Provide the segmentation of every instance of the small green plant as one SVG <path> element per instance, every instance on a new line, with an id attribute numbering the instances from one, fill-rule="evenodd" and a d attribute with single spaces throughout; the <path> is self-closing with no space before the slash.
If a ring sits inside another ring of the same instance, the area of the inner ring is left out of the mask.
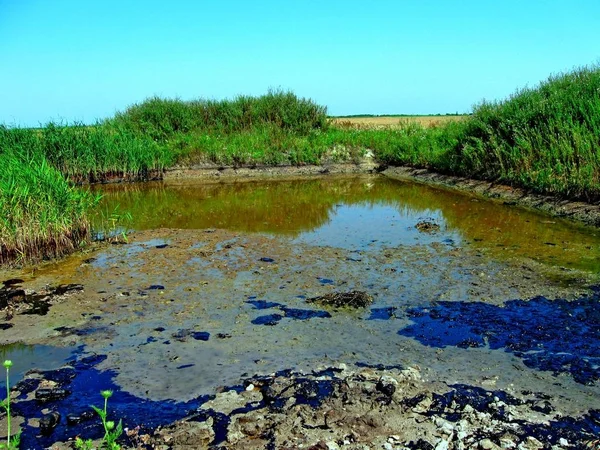
<path id="1" fill-rule="evenodd" d="M 130 212 L 121 212 L 119 209 L 119 205 L 116 205 L 112 212 L 107 211 L 101 212 L 101 220 L 100 231 L 98 234 L 100 240 L 105 240 L 110 243 L 117 244 L 128 243 L 127 230 L 128 225 L 132 223 L 132 217 Z"/>
<path id="2" fill-rule="evenodd" d="M 104 406 L 102 409 L 93 405 L 91 406 L 94 410 L 100 416 L 105 432 L 102 442 L 102 448 L 109 450 L 120 450 L 121 446 L 115 442 L 119 438 L 123 431 L 121 419 L 116 426 L 114 421 L 107 420 L 107 411 L 108 399 L 112 396 L 113 392 L 109 390 L 105 390 L 100 392 L 104 400 Z M 75 448 L 79 450 L 93 450 L 93 444 L 91 439 L 84 440 L 77 436 L 75 443 Z"/>
<path id="3" fill-rule="evenodd" d="M 6 369 L 6 388 L 7 394 L 6 399 L 0 402 L 0 406 L 6 411 L 7 415 L 7 439 L 6 443 L 0 443 L 0 449 L 19 449 L 21 430 L 19 430 L 15 436 L 11 436 L 11 422 L 10 399 L 10 383 L 9 376 L 10 368 L 13 364 L 11 360 L 5 360 L 3 364 Z"/>

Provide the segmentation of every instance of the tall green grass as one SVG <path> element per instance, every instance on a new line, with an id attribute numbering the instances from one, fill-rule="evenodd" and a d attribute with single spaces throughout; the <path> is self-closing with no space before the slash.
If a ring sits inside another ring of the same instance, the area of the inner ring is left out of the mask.
<path id="1" fill-rule="evenodd" d="M 600 66 L 591 66 L 552 76 L 538 86 L 519 90 L 508 99 L 496 102 L 483 102 L 475 107 L 472 116 L 464 120 L 432 128 L 425 128 L 413 124 L 399 130 L 386 130 L 383 136 L 372 130 L 365 131 L 362 141 L 372 140 L 370 144 L 382 162 L 390 164 L 409 164 L 449 173 L 512 184 L 542 193 L 589 201 L 600 201 Z"/>
<path id="2" fill-rule="evenodd" d="M 39 154 L 29 152 L 26 148 L 19 149 L 3 149 L 0 153 L 0 227 L 0 265 L 16 261 L 37 260 L 58 257 L 71 251 L 90 238 L 89 222 L 87 216 L 88 210 L 98 202 L 98 198 L 85 191 L 72 186 L 59 171 L 52 167 L 44 157 Z"/>
<path id="3" fill-rule="evenodd" d="M 202 100 L 184 101 L 177 99 L 165 99 L 153 97 L 139 104 L 133 105 L 105 123 L 151 137 L 154 141 L 163 142 L 179 133 L 196 133 L 227 134 L 244 132 L 269 126 L 292 133 L 306 134 L 316 129 L 326 129 L 328 125 L 326 108 L 315 103 L 311 99 L 300 98 L 291 92 L 276 90 L 261 96 L 239 96 L 232 100 Z"/>
<path id="4" fill-rule="evenodd" d="M 146 179 L 154 172 L 159 172 L 172 162 L 172 158 L 165 147 L 158 144 L 146 136 L 133 133 L 127 130 L 98 124 L 90 126 L 80 124 L 64 125 L 51 122 L 40 129 L 0 128 L 0 149 L 24 149 L 30 154 L 35 154 L 46 158 L 51 165 L 65 175 L 77 181 L 97 182 L 113 178 Z"/>

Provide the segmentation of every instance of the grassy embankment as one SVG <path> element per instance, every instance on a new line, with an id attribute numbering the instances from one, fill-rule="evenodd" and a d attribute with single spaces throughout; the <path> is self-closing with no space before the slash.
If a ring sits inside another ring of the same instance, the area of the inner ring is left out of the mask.
<path id="1" fill-rule="evenodd" d="M 235 100 L 186 102 L 154 98 L 133 106 L 112 118 L 90 126 L 79 124 L 65 126 L 52 123 L 37 129 L 23 129 L 0 126 L 0 162 L 3 166 L 0 176 L 0 264 L 22 260 L 35 260 L 59 256 L 90 240 L 89 213 L 99 200 L 84 189 L 75 187 L 74 182 L 99 182 L 114 179 L 147 179 L 161 174 L 164 168 L 183 161 L 212 161 L 222 164 L 264 163 L 269 164 L 318 162 L 318 155 L 312 154 L 312 148 L 296 155 L 293 142 L 327 127 L 326 109 L 291 93 L 272 92 L 260 97 L 239 97 Z"/>
<path id="2" fill-rule="evenodd" d="M 474 108 L 473 114 L 465 119 L 429 129 L 413 124 L 407 124 L 403 130 L 389 132 L 387 137 L 374 132 L 372 145 L 380 162 L 392 165 L 411 165 L 430 168 L 441 172 L 500 182 L 566 198 L 596 202 L 600 200 L 600 66 L 581 68 L 565 74 L 553 76 L 536 87 L 519 90 L 507 100 L 496 102 L 484 102 Z"/>
<path id="3" fill-rule="evenodd" d="M 0 127 L 0 159 L 6 169 L 1 174 L 0 210 L 3 218 L 0 227 L 0 263 L 19 256 L 48 257 L 68 251 L 90 235 L 86 212 L 96 202 L 92 196 L 74 188 L 64 179 L 95 181 L 117 178 L 144 179 L 160 173 L 164 167 L 208 162 L 225 165 L 286 164 L 318 164 L 323 162 L 357 160 L 370 149 L 382 164 L 424 167 L 442 172 L 498 181 L 562 197 L 592 201 L 600 200 L 600 68 L 595 66 L 552 77 L 537 87 L 520 90 L 505 101 L 479 104 L 469 117 L 423 125 L 417 121 L 399 118 L 397 127 L 357 126 L 344 122 L 330 123 L 325 108 L 289 93 L 275 91 L 260 97 L 244 97 L 222 101 L 184 101 L 152 98 L 93 126 L 60 126 L 53 123 L 37 130 Z"/>

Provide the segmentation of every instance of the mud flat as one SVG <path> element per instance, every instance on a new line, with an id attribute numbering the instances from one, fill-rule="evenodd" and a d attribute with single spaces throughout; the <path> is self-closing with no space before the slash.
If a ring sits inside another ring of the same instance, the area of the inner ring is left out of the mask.
<path id="1" fill-rule="evenodd" d="M 77 255 L 32 273 L 5 273 L 1 298 L 6 299 L 1 335 L 5 356 L 22 363 L 14 375 L 21 381 L 13 388 L 14 410 L 23 422 L 23 448 L 63 448 L 76 436 L 101 438 L 98 420 L 85 419 L 90 404 L 101 404 L 100 389 L 113 389 L 109 414 L 129 428 L 123 444 L 148 448 L 486 448 L 589 448 L 600 429 L 600 299 L 594 257 L 598 244 L 593 234 L 572 234 L 560 224 L 524 212 L 526 221 L 509 221 L 510 208 L 496 204 L 492 217 L 520 230 L 514 238 L 537 230 L 535 221 L 542 223 L 541 236 L 513 242 L 488 222 L 481 228 L 453 223 L 483 205 L 453 197 L 449 207 L 433 203 L 448 195 L 377 179 L 362 177 L 333 184 L 312 180 L 314 192 L 334 205 L 331 213 L 313 198 L 298 210 L 302 231 L 281 221 L 269 199 L 257 227 L 235 221 L 246 212 L 237 205 L 228 213 L 233 197 L 259 208 L 263 190 L 281 199 L 283 187 L 272 184 L 251 186 L 252 197 L 240 186 L 222 186 L 236 193 L 226 197 L 220 215 L 223 229 L 199 228 L 219 195 L 214 186 L 201 193 L 205 200 L 196 204 L 185 196 L 201 187 L 175 188 L 195 229 L 157 228 L 154 221 L 131 235 L 127 244 L 111 245 L 88 255 Z M 411 193 L 413 200 L 383 208 L 350 194 L 354 182 L 363 189 Z M 40 435 L 39 418 L 56 411 L 63 417 L 49 436 Z M 152 217 L 184 214 L 155 201 Z M 286 233 L 272 234 L 270 218 Z M 138 201 L 137 190 L 118 200 Z M 61 394 L 41 399 L 43 388 Z M 169 197 L 170 189 L 151 193 L 154 197 Z M 84 420 L 67 423 L 69 413 Z M 334 307 L 318 299 L 335 298 Z M 343 299 L 364 300 L 342 306 Z M 195 217 L 192 205 L 204 206 Z M 534 257 L 545 248 L 547 259 Z"/>

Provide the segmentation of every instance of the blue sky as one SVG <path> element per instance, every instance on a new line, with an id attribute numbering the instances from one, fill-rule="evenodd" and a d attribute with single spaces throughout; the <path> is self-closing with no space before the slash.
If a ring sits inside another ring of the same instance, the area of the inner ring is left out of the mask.
<path id="1" fill-rule="evenodd" d="M 534 85 L 552 73 L 600 61 L 600 0 L 462 0 L 374 0 L 202 1 L 170 1 L 0 0 L 0 123 L 30 126 L 54 120 L 93 122 L 152 95 L 218 99 L 243 94 L 259 95 L 274 87 L 288 89 L 328 106 L 330 114 L 442 113 L 465 112 L 482 99 L 500 99 L 526 85 Z"/>

